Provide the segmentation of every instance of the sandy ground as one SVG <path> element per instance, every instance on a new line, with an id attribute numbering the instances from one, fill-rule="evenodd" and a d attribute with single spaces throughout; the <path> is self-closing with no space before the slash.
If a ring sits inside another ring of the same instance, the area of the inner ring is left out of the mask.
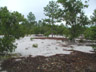
<path id="1" fill-rule="evenodd" d="M 31 39 L 33 40 L 29 39 L 35 36 L 27 36 L 18 40 L 15 40 L 17 41 L 13 44 L 17 44 L 17 48 L 16 48 L 15 52 L 12 53 L 18 53 L 22 56 L 27 56 L 32 55 L 33 57 L 36 56 L 50 56 L 58 54 L 70 54 L 72 51 L 73 50 L 79 51 L 87 53 L 94 53 L 91 51 L 93 51 L 92 47 L 88 46 L 84 46 L 70 45 L 66 45 L 68 44 L 64 41 L 63 43 L 62 40 L 58 40 L 48 39 Z M 37 44 L 39 46 L 37 47 L 33 47 L 33 44 Z"/>

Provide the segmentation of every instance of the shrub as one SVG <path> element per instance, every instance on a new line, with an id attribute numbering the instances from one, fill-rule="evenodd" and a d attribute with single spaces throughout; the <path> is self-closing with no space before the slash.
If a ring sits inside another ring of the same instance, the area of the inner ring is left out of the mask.
<path id="1" fill-rule="evenodd" d="M 15 40 L 13 37 L 9 36 L 4 36 L 4 37 L 0 39 L 0 53 L 5 53 L 12 52 L 16 47 L 13 43 Z"/>
<path id="2" fill-rule="evenodd" d="M 8 7 L 0 7 L 0 34 L 4 35 L 4 37 L 2 38 L 0 38 L 0 53 L 3 54 L 8 54 L 10 52 L 15 51 L 13 50 L 17 47 L 14 45 L 15 39 L 19 39 L 20 37 L 24 37 L 25 33 L 24 26 L 23 28 L 22 24 L 19 23 L 22 22 L 26 19 L 24 17 L 21 13 L 15 12 L 11 12 L 6 8 Z"/>
<path id="3" fill-rule="evenodd" d="M 92 27 L 86 29 L 84 33 L 85 38 L 87 39 L 96 40 L 96 26 L 92 26 Z"/>
<path id="4" fill-rule="evenodd" d="M 33 44 L 32 46 L 36 48 L 38 47 L 38 44 Z"/>
<path id="5" fill-rule="evenodd" d="M 91 39 L 96 40 L 96 26 L 92 26 L 91 29 L 92 32 Z"/>

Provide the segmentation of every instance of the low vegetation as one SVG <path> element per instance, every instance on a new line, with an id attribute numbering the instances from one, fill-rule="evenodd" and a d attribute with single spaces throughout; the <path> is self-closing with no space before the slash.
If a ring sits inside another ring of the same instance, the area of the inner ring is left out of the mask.
<path id="1" fill-rule="evenodd" d="M 38 48 L 38 44 L 33 44 L 32 47 L 37 48 Z"/>

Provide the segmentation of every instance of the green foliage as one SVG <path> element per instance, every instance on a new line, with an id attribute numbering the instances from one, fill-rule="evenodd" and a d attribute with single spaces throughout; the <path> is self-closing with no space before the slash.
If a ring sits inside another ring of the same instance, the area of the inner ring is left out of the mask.
<path id="1" fill-rule="evenodd" d="M 54 1 L 49 1 L 49 3 L 45 8 L 44 6 L 45 15 L 49 17 L 50 18 L 54 18 L 55 19 L 57 15 L 59 9 L 59 5 Z"/>
<path id="2" fill-rule="evenodd" d="M 31 12 L 30 11 L 28 15 L 27 16 L 29 24 L 30 23 L 34 23 L 36 18 L 35 19 L 35 15 Z"/>
<path id="3" fill-rule="evenodd" d="M 44 32 L 44 36 L 48 36 L 47 37 L 49 36 L 51 32 L 49 31 L 45 33 Z"/>
<path id="4" fill-rule="evenodd" d="M 6 36 L 2 38 L 0 38 L 0 53 L 6 53 L 11 52 L 17 47 L 12 43 L 16 40 L 11 36 Z"/>
<path id="5" fill-rule="evenodd" d="M 87 39 L 96 40 L 96 26 L 92 26 L 92 27 L 86 29 L 84 33 L 85 38 Z"/>
<path id="6" fill-rule="evenodd" d="M 63 35 L 68 38 L 70 37 L 70 33 L 69 29 L 65 27 L 63 31 Z"/>
<path id="7" fill-rule="evenodd" d="M 61 15 L 60 16 L 62 19 L 66 21 L 66 25 L 68 25 L 72 28 L 68 29 L 70 30 L 70 38 L 73 39 L 77 37 L 82 33 L 79 33 L 83 31 L 83 29 L 82 28 L 86 25 L 88 24 L 88 20 L 87 16 L 84 15 L 83 9 L 89 5 L 85 4 L 87 3 L 87 1 L 84 5 L 81 0 L 58 0 L 59 3 L 62 4 L 62 5 L 64 9 L 61 9 L 60 13 Z"/>
<path id="8" fill-rule="evenodd" d="M 68 38 L 73 39 L 78 37 L 82 34 L 83 34 L 84 29 L 85 31 L 85 27 L 83 27 L 78 24 L 77 25 L 73 25 L 70 29 L 69 27 L 69 31 L 70 37 Z"/>
<path id="9" fill-rule="evenodd" d="M 11 12 L 13 13 L 9 12 L 10 11 L 6 8 L 8 7 L 1 7 L 0 10 L 0 32 L 3 36 L 4 34 L 4 37 L 0 39 L 0 53 L 6 53 L 11 52 L 17 47 L 12 43 L 16 40 L 14 39 L 19 39 L 19 38 L 24 36 L 25 34 L 24 30 L 23 32 L 23 27 L 22 27 L 20 23 L 19 25 L 20 21 L 22 23 L 24 19 L 24 16 L 17 12 Z"/>
<path id="10" fill-rule="evenodd" d="M 91 37 L 92 33 L 91 28 L 87 28 L 84 32 L 84 35 L 86 39 L 91 39 Z"/>
<path id="11" fill-rule="evenodd" d="M 96 40 L 96 26 L 92 26 L 91 29 L 92 33 L 91 38 L 94 40 Z"/>
<path id="12" fill-rule="evenodd" d="M 38 44 L 33 44 L 32 46 L 35 48 L 39 47 L 38 46 Z"/>
<path id="13" fill-rule="evenodd" d="M 35 33 L 35 29 L 37 29 L 36 33 L 38 31 L 37 26 L 37 22 L 34 20 L 36 20 L 35 15 L 31 12 L 29 12 L 28 16 L 27 14 L 27 19 L 23 19 L 25 20 L 23 21 L 21 26 L 24 28 L 24 29 L 25 34 L 29 35 L 27 34 L 31 34 Z"/>
<path id="14" fill-rule="evenodd" d="M 57 23 L 58 19 L 58 14 L 57 14 L 59 10 L 59 5 L 54 1 L 49 1 L 49 4 L 45 7 L 44 8 L 45 15 L 49 17 L 50 18 L 45 20 L 45 21 L 52 25 L 51 28 L 51 33 L 53 34 L 54 30 L 53 29 L 54 26 L 53 26 L 56 21 Z M 53 37 L 53 35 L 51 36 Z"/>
<path id="15" fill-rule="evenodd" d="M 95 8 L 93 15 L 92 17 L 91 15 L 91 20 L 92 24 L 96 26 L 96 10 Z"/>

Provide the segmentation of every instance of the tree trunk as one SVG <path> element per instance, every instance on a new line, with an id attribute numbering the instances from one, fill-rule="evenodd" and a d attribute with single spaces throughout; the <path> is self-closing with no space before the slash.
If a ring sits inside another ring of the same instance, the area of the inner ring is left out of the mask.
<path id="1" fill-rule="evenodd" d="M 54 22 L 53 21 L 53 16 L 52 19 L 52 39 L 54 34 L 53 33 L 53 26 Z"/>

